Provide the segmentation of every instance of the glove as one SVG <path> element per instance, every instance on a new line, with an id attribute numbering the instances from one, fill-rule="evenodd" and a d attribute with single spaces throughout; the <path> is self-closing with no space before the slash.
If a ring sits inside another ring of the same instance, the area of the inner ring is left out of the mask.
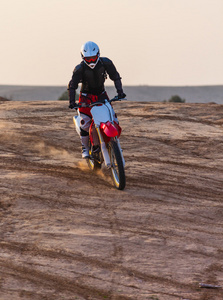
<path id="1" fill-rule="evenodd" d="M 124 99 L 126 96 L 126 94 L 122 92 L 123 93 L 119 93 L 118 95 L 118 99 Z"/>
<path id="2" fill-rule="evenodd" d="M 77 109 L 78 108 L 78 104 L 77 106 L 76 102 L 73 102 L 69 104 L 69 108 L 72 109 Z"/>

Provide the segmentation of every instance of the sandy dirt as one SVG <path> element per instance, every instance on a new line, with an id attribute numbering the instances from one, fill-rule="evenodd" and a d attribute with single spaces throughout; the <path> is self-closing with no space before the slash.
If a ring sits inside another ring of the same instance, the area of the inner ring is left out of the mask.
<path id="1" fill-rule="evenodd" d="M 107 299 L 118 300 L 132 299 L 137 300 L 223 300 L 223 292 L 221 288 L 212 289 L 200 288 L 199 283 L 223 286 L 223 111 L 223 105 L 211 104 L 177 104 L 122 102 L 114 105 L 123 129 L 121 142 L 126 162 L 126 173 L 127 183 L 125 191 L 118 191 L 113 186 L 108 171 L 104 169 L 94 176 L 89 170 L 85 162 L 81 160 L 80 143 L 72 121 L 73 111 L 68 110 L 67 103 L 58 101 L 10 101 L 6 102 L 2 101 L 0 105 L 0 194 L 0 300 L 30 299 L 35 300 L 85 300 Z"/>

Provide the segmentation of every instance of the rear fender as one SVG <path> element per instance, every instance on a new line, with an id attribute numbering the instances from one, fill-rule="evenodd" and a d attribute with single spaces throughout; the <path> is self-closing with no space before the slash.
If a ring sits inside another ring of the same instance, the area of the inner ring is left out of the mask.
<path id="1" fill-rule="evenodd" d="M 76 130 L 79 136 L 80 136 L 80 115 L 76 115 L 78 116 L 73 116 L 73 121 L 75 125 Z"/>

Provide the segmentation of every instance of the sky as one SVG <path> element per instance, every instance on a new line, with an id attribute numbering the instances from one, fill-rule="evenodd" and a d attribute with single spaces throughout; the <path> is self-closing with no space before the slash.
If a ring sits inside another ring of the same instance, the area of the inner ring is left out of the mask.
<path id="1" fill-rule="evenodd" d="M 99 45 L 101 56 L 111 58 L 122 78 L 123 85 L 155 85 L 174 86 L 197 85 L 223 85 L 223 0 L 65 0 L 0 0 L 0 84 L 27 85 L 67 85 L 72 75 L 74 67 L 81 62 L 80 49 L 83 44 L 88 41 L 93 41 Z M 112 81 L 108 79 L 106 85 L 113 85 Z"/>

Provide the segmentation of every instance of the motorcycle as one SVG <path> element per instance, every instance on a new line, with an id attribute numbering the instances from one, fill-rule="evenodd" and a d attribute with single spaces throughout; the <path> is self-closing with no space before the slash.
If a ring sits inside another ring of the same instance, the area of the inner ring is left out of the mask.
<path id="1" fill-rule="evenodd" d="M 78 107 L 90 107 L 91 111 L 92 119 L 91 124 L 89 130 L 89 158 L 86 159 L 89 167 L 91 171 L 95 172 L 101 169 L 103 162 L 107 168 L 111 170 L 111 175 L 115 187 L 120 190 L 124 189 L 126 184 L 125 169 L 125 162 L 119 140 L 120 135 L 122 130 L 118 123 L 114 119 L 114 112 L 110 102 L 124 100 L 120 98 L 119 100 L 117 96 L 110 100 L 103 100 L 103 102 L 96 102 L 89 104 L 78 104 Z M 80 136 L 80 114 L 78 110 L 78 115 L 73 117 L 73 119 L 77 132 Z"/>

